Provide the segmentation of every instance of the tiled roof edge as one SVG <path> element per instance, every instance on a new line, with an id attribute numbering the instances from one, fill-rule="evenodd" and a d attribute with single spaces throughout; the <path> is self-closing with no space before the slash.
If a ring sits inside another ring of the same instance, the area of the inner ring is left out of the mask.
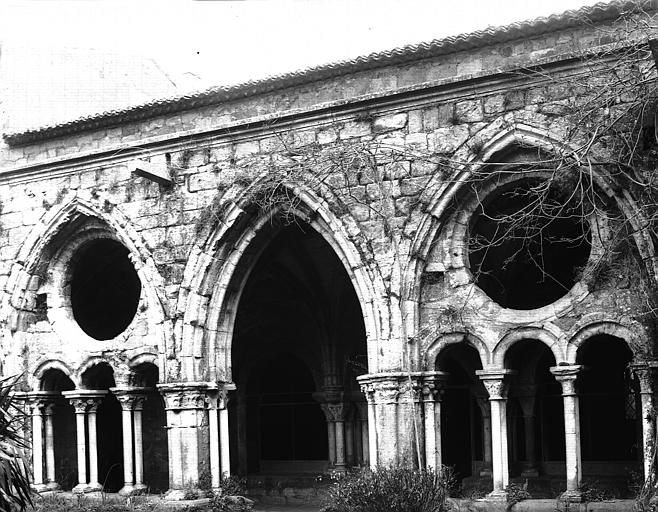
<path id="1" fill-rule="evenodd" d="M 600 22 L 615 18 L 626 12 L 656 11 L 653 0 L 617 0 L 609 3 L 603 2 L 558 14 L 498 27 L 490 27 L 486 29 L 418 44 L 408 45 L 387 51 L 373 53 L 350 60 L 337 62 L 228 86 L 214 87 L 190 94 L 155 100 L 125 109 L 108 111 L 62 123 L 16 132 L 3 133 L 3 137 L 9 145 L 17 145 L 91 129 L 113 126 L 123 122 L 146 119 L 157 115 L 178 112 L 278 90 L 355 72 L 473 49 L 492 44 L 498 44 L 526 37 L 574 27 L 587 22 Z"/>

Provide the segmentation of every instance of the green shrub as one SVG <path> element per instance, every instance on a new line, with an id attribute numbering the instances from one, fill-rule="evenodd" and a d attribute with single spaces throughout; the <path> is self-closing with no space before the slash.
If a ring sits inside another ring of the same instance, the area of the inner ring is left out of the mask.
<path id="1" fill-rule="evenodd" d="M 507 501 L 508 509 L 510 509 L 517 503 L 521 501 L 531 499 L 531 495 L 527 490 L 527 480 L 525 485 L 521 485 L 513 483 L 509 484 L 506 488 L 507 496 Z"/>
<path id="2" fill-rule="evenodd" d="M 443 512 L 449 510 L 446 501 L 451 480 L 446 468 L 440 473 L 429 470 L 400 466 L 392 466 L 352 471 L 337 479 L 336 483 L 329 488 L 325 499 L 326 505 L 322 512 Z"/>
<path id="3" fill-rule="evenodd" d="M 610 489 L 601 486 L 600 482 L 596 480 L 583 481 L 580 487 L 581 494 L 583 502 L 596 502 L 610 500 L 616 498 L 615 493 Z"/>

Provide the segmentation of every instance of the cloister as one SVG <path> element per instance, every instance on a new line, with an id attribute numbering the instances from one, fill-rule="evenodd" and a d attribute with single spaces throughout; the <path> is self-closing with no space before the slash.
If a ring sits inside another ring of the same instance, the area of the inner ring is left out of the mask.
<path id="1" fill-rule="evenodd" d="M 604 76 L 625 48 L 640 48 L 645 68 L 656 71 L 646 37 L 620 30 L 629 11 L 637 17 L 638 2 L 615 1 L 552 17 L 420 44 L 237 86 L 224 87 L 13 132 L 4 124 L 0 153 L 0 375 L 21 375 L 18 393 L 32 422 L 28 432 L 35 489 L 122 493 L 165 492 L 170 499 L 182 499 L 186 489 L 217 488 L 228 474 L 254 481 L 299 477 L 309 479 L 355 467 L 398 464 L 451 469 L 462 488 L 479 487 L 493 500 L 503 500 L 510 482 L 525 482 L 537 492 L 579 502 L 584 481 L 595 479 L 623 494 L 655 471 L 655 312 L 652 308 L 657 262 L 643 191 L 605 167 L 612 157 L 605 144 L 592 144 L 587 161 L 576 158 L 588 143 L 564 108 L 594 101 L 582 78 Z M 539 189 L 543 195 L 531 236 L 509 221 L 532 208 Z M 603 117 L 627 100 L 601 107 Z M 640 128 L 652 135 L 654 116 Z"/>

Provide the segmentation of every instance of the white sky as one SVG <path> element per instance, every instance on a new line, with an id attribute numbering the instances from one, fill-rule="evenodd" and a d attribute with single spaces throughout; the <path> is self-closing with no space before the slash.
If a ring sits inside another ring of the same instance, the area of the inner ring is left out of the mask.
<path id="1" fill-rule="evenodd" d="M 121 53 L 134 53 L 155 58 L 162 68 L 176 78 L 189 71 L 203 78 L 201 86 L 230 84 L 392 48 L 406 44 L 430 40 L 537 17 L 594 4 L 595 0 L 315 0 L 182 1 L 110 1 L 0 0 L 0 42 L 41 47 L 73 47 L 105 49 Z"/>

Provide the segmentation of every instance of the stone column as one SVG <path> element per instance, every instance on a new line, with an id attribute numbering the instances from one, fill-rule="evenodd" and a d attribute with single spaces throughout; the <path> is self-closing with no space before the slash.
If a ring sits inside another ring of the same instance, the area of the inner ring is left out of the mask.
<path id="1" fill-rule="evenodd" d="M 132 495 L 135 491 L 134 483 L 133 438 L 133 427 L 132 412 L 135 400 L 135 397 L 128 392 L 124 392 L 115 388 L 111 388 L 117 398 L 121 406 L 122 412 L 122 430 L 123 454 L 124 486 L 120 489 L 119 494 L 124 495 Z"/>
<path id="2" fill-rule="evenodd" d="M 321 407 L 326 417 L 328 429 L 329 457 L 329 463 L 333 465 L 337 471 L 345 471 L 346 465 L 345 452 L 346 454 L 345 443 L 344 420 L 344 404 L 340 403 L 323 403 Z"/>
<path id="3" fill-rule="evenodd" d="M 639 382 L 640 390 L 643 443 L 643 465 L 645 482 L 654 476 L 655 469 L 655 438 L 656 434 L 654 401 L 653 397 L 654 389 L 653 377 L 654 367 L 649 364 L 632 365 L 632 369 Z"/>
<path id="4" fill-rule="evenodd" d="M 135 466 L 134 487 L 136 492 L 141 493 L 146 491 L 147 487 L 144 482 L 143 445 L 142 415 L 143 407 L 146 397 L 145 395 L 136 395 L 133 410 L 133 422 L 134 444 L 134 456 Z"/>
<path id="5" fill-rule="evenodd" d="M 476 401 L 481 411 L 483 428 L 483 465 L 480 471 L 480 476 L 488 477 L 492 477 L 492 446 L 491 423 L 491 415 L 490 404 L 488 398 L 478 396 Z"/>
<path id="6" fill-rule="evenodd" d="M 345 456 L 346 452 L 345 443 L 344 418 L 344 404 L 328 404 L 333 411 L 335 422 L 336 446 L 336 462 L 335 466 L 337 471 L 345 471 L 346 465 L 346 460 Z"/>
<path id="7" fill-rule="evenodd" d="M 107 394 L 107 390 L 74 390 L 61 392 L 69 401 L 75 410 L 76 420 L 78 479 L 78 484 L 73 488 L 73 492 L 80 493 L 93 491 L 98 489 L 91 486 L 87 476 L 87 442 L 85 430 L 87 410 L 99 402 Z M 94 443 L 93 449 L 94 453 L 90 457 L 90 461 L 97 461 L 97 448 Z"/>
<path id="8" fill-rule="evenodd" d="M 235 390 L 235 386 L 231 383 L 225 383 L 223 390 L 220 391 L 219 396 L 219 421 L 220 443 L 220 450 L 221 454 L 220 461 L 220 472 L 221 478 L 227 477 L 231 475 L 230 462 L 230 443 L 229 420 L 229 412 L 228 408 L 229 398 L 229 391 Z"/>
<path id="9" fill-rule="evenodd" d="M 374 391 L 375 411 L 375 423 L 377 434 L 377 463 L 386 465 L 399 463 L 399 442 L 411 442 L 412 440 L 405 439 L 399 440 L 398 421 L 398 400 L 400 393 L 398 378 L 378 380 L 372 383 Z"/>
<path id="10" fill-rule="evenodd" d="M 442 462 L 441 445 L 441 388 L 448 374 L 442 372 L 428 372 L 422 378 L 422 390 L 424 417 L 425 457 L 425 463 L 427 467 L 436 470 L 440 470 Z"/>
<path id="11" fill-rule="evenodd" d="M 368 418 L 368 402 L 355 402 L 357 413 L 357 418 L 358 424 L 357 433 L 360 437 L 357 441 L 357 445 L 360 449 L 357 454 L 359 466 L 360 465 L 364 466 L 368 464 L 369 460 Z"/>
<path id="12" fill-rule="evenodd" d="M 148 388 L 140 387 L 125 387 L 121 386 L 109 389 L 115 395 L 121 406 L 122 412 L 123 463 L 124 469 L 124 486 L 120 489 L 119 494 L 126 496 L 138 494 L 147 490 L 143 482 L 143 457 L 142 434 L 142 420 L 141 416 L 143 405 Z"/>
<path id="13" fill-rule="evenodd" d="M 217 390 L 217 382 L 182 382 L 162 384 L 157 386 L 164 398 L 167 417 L 169 461 L 169 475 L 170 489 L 166 495 L 166 499 L 173 500 L 183 499 L 185 487 L 191 483 L 194 487 L 198 484 L 200 472 L 203 467 L 209 467 L 210 461 L 208 439 L 208 420 L 206 414 L 206 397 L 209 391 Z"/>
<path id="14" fill-rule="evenodd" d="M 44 401 L 38 398 L 33 398 L 31 403 L 32 435 L 32 448 L 33 470 L 33 487 L 35 491 L 40 492 L 45 491 L 46 487 L 43 476 L 44 462 L 43 455 L 44 451 L 43 436 L 43 409 L 45 405 Z"/>
<path id="15" fill-rule="evenodd" d="M 523 470 L 521 474 L 522 478 L 535 478 L 539 476 L 537 466 L 535 446 L 536 445 L 535 432 L 535 418 L 534 413 L 537 385 L 522 385 L 517 388 L 519 394 L 518 399 L 523 414 L 525 438 L 525 450 L 526 456 Z"/>
<path id="16" fill-rule="evenodd" d="M 492 455 L 493 477 L 493 490 L 488 496 L 491 500 L 502 501 L 506 500 L 507 494 L 505 490 L 509 482 L 507 436 L 506 399 L 508 386 L 505 377 L 515 372 L 511 370 L 502 369 L 498 370 L 477 370 L 476 373 L 482 381 L 488 393 L 491 411 Z"/>
<path id="17" fill-rule="evenodd" d="M 576 389 L 576 379 L 578 374 L 582 369 L 582 365 L 572 365 L 568 366 L 558 366 L 550 368 L 557 381 L 561 383 L 564 406 L 565 440 L 566 450 L 566 490 L 560 498 L 565 501 L 580 502 L 582 498 L 580 491 L 582 476 L 580 441 L 579 404 Z"/>
<path id="18" fill-rule="evenodd" d="M 93 491 L 99 491 L 103 488 L 99 481 L 98 474 L 98 456 L 97 433 L 97 412 L 101 399 L 97 398 L 98 399 L 89 400 L 89 405 L 87 409 L 87 422 L 89 441 L 89 481 L 88 490 Z"/>
<path id="19" fill-rule="evenodd" d="M 48 490 L 57 490 L 59 486 L 56 481 L 55 470 L 54 434 L 54 427 L 53 420 L 55 405 L 52 401 L 44 408 L 45 428 L 45 438 L 46 460 L 46 486 Z"/>
<path id="20" fill-rule="evenodd" d="M 345 445 L 346 465 L 351 466 L 355 464 L 354 457 L 354 427 L 355 423 L 350 419 L 345 422 Z"/>
<path id="21" fill-rule="evenodd" d="M 209 422 L 208 421 L 209 431 L 211 485 L 213 489 L 219 489 L 221 482 L 220 448 L 219 431 L 219 416 L 218 397 L 213 393 L 207 397 Z"/>

